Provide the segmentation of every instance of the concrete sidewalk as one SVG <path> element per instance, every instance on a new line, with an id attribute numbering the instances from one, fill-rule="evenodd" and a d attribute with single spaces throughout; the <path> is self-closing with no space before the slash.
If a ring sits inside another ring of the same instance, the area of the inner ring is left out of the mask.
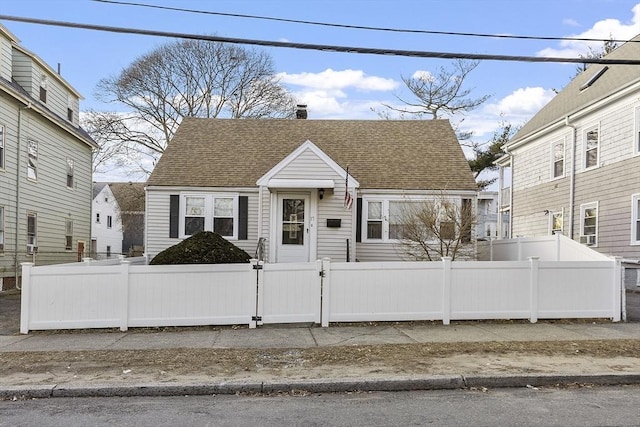
<path id="1" fill-rule="evenodd" d="M 438 322 L 405 322 L 341 325 L 322 328 L 316 325 L 266 325 L 253 330 L 245 327 L 144 328 L 121 332 L 114 330 L 38 332 L 23 335 L 17 334 L 16 301 L 14 296 L 3 295 L 1 307 L 14 314 L 0 323 L 0 364 L 30 354 L 45 353 L 38 360 L 47 360 L 49 355 L 64 354 L 64 365 L 51 365 L 55 372 L 30 373 L 29 369 L 19 369 L 10 376 L 0 379 L 0 398 L 75 396 L 138 396 L 291 392 L 303 390 L 309 392 L 375 391 L 499 387 L 516 387 L 582 383 L 599 384 L 640 384 L 640 354 L 627 354 L 609 359 L 563 353 L 551 356 L 531 355 L 516 352 L 512 355 L 484 353 L 452 355 L 442 358 L 428 358 L 423 361 L 424 369 L 407 371 L 395 360 L 384 366 L 327 365 L 307 368 L 299 353 L 305 348 L 341 352 L 349 348 L 386 345 L 389 352 L 406 345 L 420 345 L 435 343 L 496 343 L 546 342 L 555 341 L 578 346 L 581 341 L 606 340 L 606 345 L 615 346 L 618 340 L 640 340 L 640 322 L 614 323 L 603 321 L 544 321 L 534 324 L 523 321 L 480 321 L 452 322 L 449 326 Z M 256 351 L 267 358 L 285 354 L 294 362 L 302 360 L 298 366 L 270 369 L 254 366 L 251 370 L 205 376 L 196 366 L 186 374 L 176 374 L 168 378 L 159 376 L 157 367 L 134 366 L 132 373 L 122 365 L 106 366 L 102 376 L 82 375 L 82 365 L 102 369 L 86 352 L 99 351 L 118 358 L 130 350 L 169 352 L 180 354 L 208 349 L 215 351 L 222 349 Z M 76 377 L 73 368 L 79 366 Z"/>
<path id="2" fill-rule="evenodd" d="M 91 332 L 80 332 L 68 331 L 59 333 L 33 332 L 27 335 L 0 335 L 0 352 L 127 350 L 190 349 L 261 348 L 301 348 L 335 346 L 464 342 L 490 342 L 620 340 L 627 339 L 640 340 L 640 323 L 577 322 L 541 322 L 534 324 L 523 322 L 488 322 L 453 322 L 448 326 L 437 322 L 395 323 L 388 324 L 320 327 L 316 326 L 275 326 L 267 325 L 255 329 L 223 327 L 202 330 L 189 328 L 158 332 L 148 329 L 132 330 L 128 332 L 103 331 Z"/>

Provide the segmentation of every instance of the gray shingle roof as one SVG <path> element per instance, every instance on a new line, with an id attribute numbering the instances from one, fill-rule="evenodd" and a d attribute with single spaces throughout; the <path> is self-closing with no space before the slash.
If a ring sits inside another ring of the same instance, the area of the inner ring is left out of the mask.
<path id="1" fill-rule="evenodd" d="M 303 143 L 310 140 L 341 166 L 349 171 L 363 188 L 394 189 L 422 189 L 477 190 L 477 186 L 455 134 L 448 120 L 324 120 L 282 119 L 215 119 L 185 118 L 147 181 L 148 186 L 173 186 L 254 187 L 258 179 Z"/>
<path id="2" fill-rule="evenodd" d="M 619 91 L 625 87 L 640 81 L 640 65 L 607 65 L 608 69 L 585 90 L 579 89 L 606 66 L 599 64 L 593 64 L 577 76 L 544 107 L 519 130 L 509 143 L 512 144 L 552 124 L 562 120 L 566 117 Z M 604 57 L 604 59 L 640 59 L 640 34 Z"/>

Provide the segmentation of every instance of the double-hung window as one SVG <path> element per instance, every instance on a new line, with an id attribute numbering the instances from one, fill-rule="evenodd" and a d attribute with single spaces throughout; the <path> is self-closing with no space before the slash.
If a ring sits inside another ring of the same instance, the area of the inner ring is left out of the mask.
<path id="1" fill-rule="evenodd" d="M 599 126 L 593 126 L 593 127 L 586 129 L 584 133 L 584 168 L 587 169 L 597 167 L 599 164 L 600 138 L 600 133 Z"/>
<path id="2" fill-rule="evenodd" d="M 1 254 L 4 250 L 4 207 L 0 205 L 0 252 Z"/>
<path id="3" fill-rule="evenodd" d="M 634 112 L 634 130 L 633 145 L 634 143 L 633 152 L 636 155 L 640 155 L 640 107 L 635 107 Z"/>
<path id="4" fill-rule="evenodd" d="M 38 143 L 32 140 L 28 140 L 28 155 L 27 174 L 28 179 L 37 180 L 38 156 Z"/>
<path id="5" fill-rule="evenodd" d="M 228 239 L 238 239 L 238 194 L 182 194 L 180 204 L 182 208 L 181 215 L 181 237 L 188 237 L 202 231 L 213 231 Z"/>
<path id="6" fill-rule="evenodd" d="M 113 217 L 110 215 L 108 215 L 107 218 L 107 228 L 110 229 L 112 228 L 112 223 Z"/>
<path id="7" fill-rule="evenodd" d="M 552 212 L 550 213 L 551 229 L 551 234 L 562 234 L 563 230 L 563 212 L 562 210 L 557 212 Z"/>
<path id="8" fill-rule="evenodd" d="M 73 220 L 69 219 L 65 219 L 65 250 L 72 250 L 73 242 Z"/>
<path id="9" fill-rule="evenodd" d="M 383 240 L 383 201 L 367 201 L 367 215 L 366 236 L 367 240 Z"/>
<path id="10" fill-rule="evenodd" d="M 632 195 L 632 210 L 631 233 L 631 245 L 640 245 L 640 193 Z"/>
<path id="11" fill-rule="evenodd" d="M 4 169 L 5 167 L 5 137 L 4 126 L 0 125 L 0 170 Z"/>
<path id="12" fill-rule="evenodd" d="M 27 213 L 27 253 L 32 254 L 36 250 L 37 244 L 37 215 L 34 213 Z"/>
<path id="13" fill-rule="evenodd" d="M 552 178 L 559 178 L 564 176 L 565 172 L 565 145 L 564 140 L 560 141 L 552 143 Z"/>
<path id="14" fill-rule="evenodd" d="M 591 203 L 580 205 L 581 213 L 580 242 L 591 246 L 597 244 L 598 220 L 598 202 L 593 202 Z"/>
<path id="15" fill-rule="evenodd" d="M 74 160 L 70 158 L 67 158 L 66 161 L 67 171 L 66 175 L 66 179 L 67 187 L 69 188 L 73 188 L 74 184 Z"/>
<path id="16" fill-rule="evenodd" d="M 48 78 L 44 73 L 41 77 L 40 84 L 40 90 L 39 97 L 41 102 L 46 103 L 47 101 L 47 94 Z"/>

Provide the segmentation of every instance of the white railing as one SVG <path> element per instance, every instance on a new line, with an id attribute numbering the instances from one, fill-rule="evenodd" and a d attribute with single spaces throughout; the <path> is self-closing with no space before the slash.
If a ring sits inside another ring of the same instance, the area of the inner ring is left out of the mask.
<path id="1" fill-rule="evenodd" d="M 447 324 L 452 320 L 491 319 L 529 319 L 532 323 L 543 318 L 608 318 L 619 322 L 621 315 L 621 265 L 619 259 L 592 261 L 546 261 L 533 257 L 525 261 L 451 261 L 447 258 L 440 262 L 333 263 L 328 259 L 311 263 L 289 264 L 263 264 L 255 259 L 251 264 L 158 266 L 132 265 L 125 261 L 121 265 L 73 267 L 23 265 L 21 332 L 46 329 L 117 328 L 124 330 L 131 327 L 247 324 L 250 328 L 263 323 L 313 322 L 328 326 L 330 322 L 371 321 L 440 320 Z"/>

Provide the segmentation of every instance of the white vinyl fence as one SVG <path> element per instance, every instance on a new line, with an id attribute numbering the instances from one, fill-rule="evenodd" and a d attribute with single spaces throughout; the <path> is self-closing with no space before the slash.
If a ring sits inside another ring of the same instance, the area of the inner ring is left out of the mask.
<path id="1" fill-rule="evenodd" d="M 250 264 L 157 266 L 133 265 L 125 260 L 119 265 L 53 266 L 34 266 L 30 263 L 23 263 L 21 334 L 32 330 L 86 328 L 119 328 L 124 331 L 131 327 L 246 324 L 250 327 L 267 323 L 314 322 L 328 327 L 330 322 L 436 320 L 449 324 L 451 320 L 492 319 L 529 319 L 532 323 L 540 319 L 569 318 L 608 318 L 619 322 L 621 315 L 621 266 L 620 259 L 547 261 L 532 257 L 525 261 L 457 261 L 425 262 L 333 263 L 328 259 L 309 263 L 263 264 L 254 261 Z"/>

